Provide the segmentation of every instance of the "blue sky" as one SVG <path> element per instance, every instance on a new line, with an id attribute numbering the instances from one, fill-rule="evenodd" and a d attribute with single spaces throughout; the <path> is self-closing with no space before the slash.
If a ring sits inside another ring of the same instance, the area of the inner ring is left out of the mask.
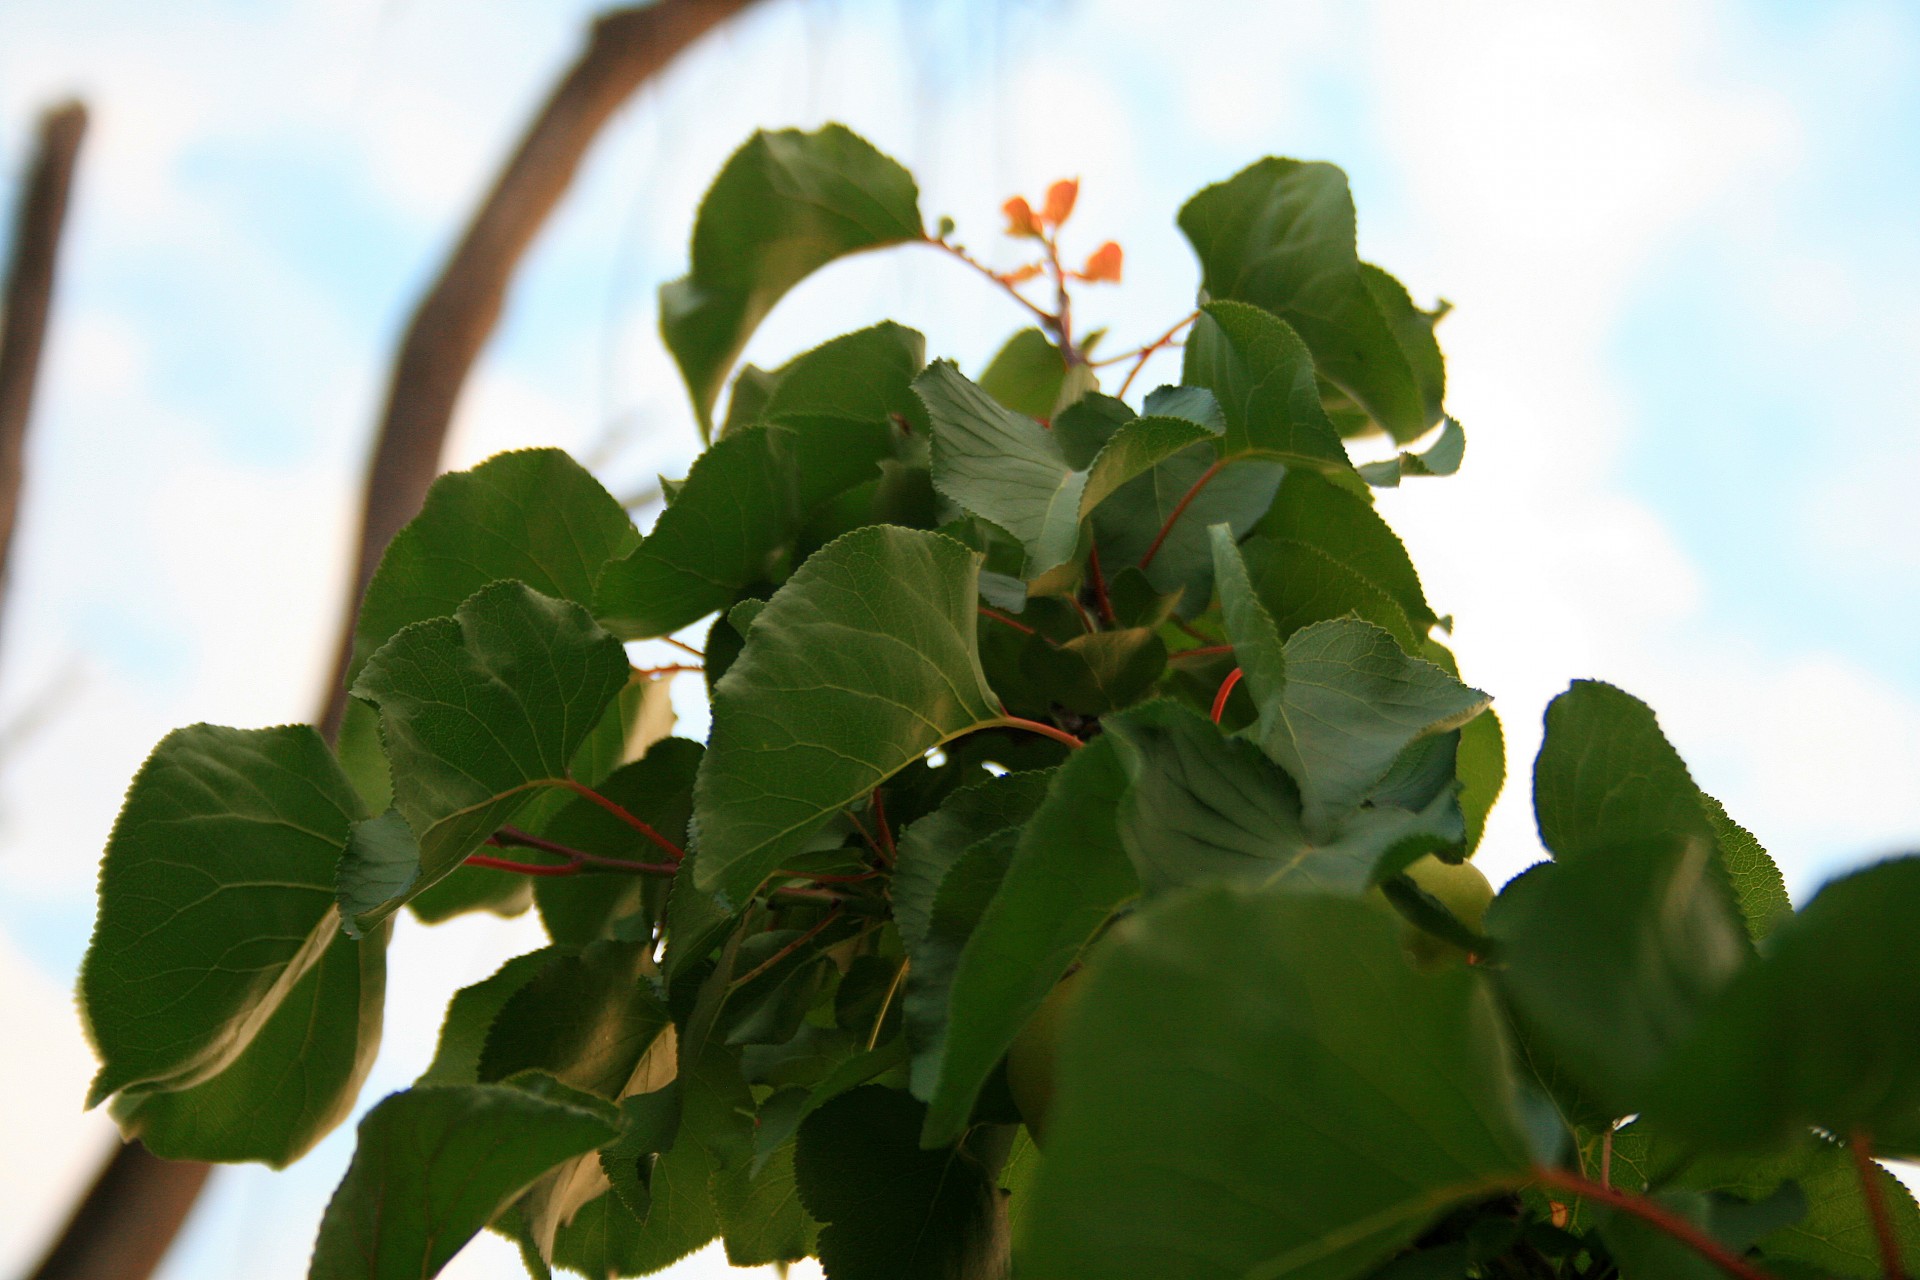
<path id="1" fill-rule="evenodd" d="M 678 271 L 699 190 L 750 128 L 846 119 L 919 173 L 929 217 L 947 212 L 991 255 L 1000 200 L 1072 173 L 1084 178 L 1076 232 L 1127 246 L 1128 283 L 1084 302 L 1124 342 L 1154 335 L 1191 305 L 1194 269 L 1171 215 L 1187 194 L 1268 152 L 1336 160 L 1352 175 L 1364 250 L 1426 298 L 1447 295 L 1451 401 L 1471 440 L 1464 474 L 1384 498 L 1456 637 L 1467 676 L 1496 694 L 1522 780 L 1545 702 L 1575 676 L 1607 677 L 1650 700 L 1704 785 L 1773 849 L 1801 897 L 1836 867 L 1920 842 L 1920 503 L 1920 66 L 1920 16 L 1894 0 L 1566 0 L 1215 0 L 1206 7 L 1131 0 L 769 0 L 647 92 L 611 129 L 529 261 L 457 420 L 450 465 L 532 442 L 589 450 L 616 493 L 684 468 L 695 442 L 679 386 L 654 337 L 653 290 Z M 15 1 L 0 10 L 0 169 L 18 170 L 33 112 L 56 93 L 82 90 L 96 106 L 37 437 L 0 670 L 0 727 L 53 690 L 52 715 L 0 767 L 0 974 L 29 1024 L 1 1059 L 0 1192 L 27 1211 L 0 1225 L 0 1271 L 22 1260 L 104 1134 L 76 1105 L 89 1060 L 66 995 L 91 922 L 93 867 L 126 779 L 162 732 L 197 719 L 258 725 L 310 715 L 330 641 L 360 466 L 394 334 L 532 103 L 573 49 L 588 6 L 575 0 Z M 848 263 L 796 290 L 748 354 L 766 364 L 852 326 L 889 316 L 926 330 L 933 350 L 976 368 L 1020 318 L 948 263 L 912 252 Z M 171 1275 L 295 1272 L 351 1136 L 338 1134 L 290 1175 L 228 1174 Z M 369 1097 L 417 1071 L 447 992 L 532 942 L 528 923 L 486 920 L 401 933 L 386 1054 Z M 1497 810 L 1482 862 L 1506 874 L 1539 857 L 1521 782 Z M 484 1245 L 451 1275 L 513 1274 Z"/>

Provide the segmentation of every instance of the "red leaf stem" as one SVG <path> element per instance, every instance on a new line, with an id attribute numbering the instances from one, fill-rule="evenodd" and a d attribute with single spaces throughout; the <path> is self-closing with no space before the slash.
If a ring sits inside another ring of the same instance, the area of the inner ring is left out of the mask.
<path id="1" fill-rule="evenodd" d="M 1176 522 L 1202 490 L 1226 465 L 1225 459 L 1215 462 L 1196 480 L 1169 515 L 1138 564 L 1143 571 L 1150 565 Z"/>
<path id="2" fill-rule="evenodd" d="M 1647 1197 L 1629 1194 L 1597 1183 L 1566 1170 L 1540 1168 L 1535 1170 L 1535 1179 L 1542 1184 L 1594 1200 L 1633 1215 L 1685 1245 L 1730 1276 L 1743 1280 L 1775 1280 L 1770 1275 L 1735 1255 L 1693 1223 Z"/>
<path id="3" fill-rule="evenodd" d="M 1216 725 L 1221 722 L 1230 695 L 1244 675 L 1241 667 L 1235 667 L 1222 682 L 1214 699 L 1211 710 L 1211 719 Z"/>

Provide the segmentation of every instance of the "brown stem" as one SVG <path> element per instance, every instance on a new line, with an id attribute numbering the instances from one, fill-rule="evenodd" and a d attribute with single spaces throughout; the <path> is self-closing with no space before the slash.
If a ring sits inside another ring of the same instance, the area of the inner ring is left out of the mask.
<path id="1" fill-rule="evenodd" d="M 1196 310 L 1174 325 L 1161 336 L 1139 350 L 1133 366 L 1116 393 L 1116 398 L 1123 398 L 1133 382 L 1154 353 L 1171 343 L 1181 330 L 1192 324 L 1201 313 Z"/>
<path id="2" fill-rule="evenodd" d="M 1729 1275 L 1742 1280 L 1775 1280 L 1771 1276 L 1731 1252 L 1693 1223 L 1650 1198 L 1626 1193 L 1590 1180 L 1566 1170 L 1537 1168 L 1534 1177 L 1539 1183 L 1594 1200 L 1633 1215 L 1685 1245 Z"/>
<path id="3" fill-rule="evenodd" d="M 1229 644 L 1210 644 L 1204 646 L 1181 650 L 1170 654 L 1169 660 L 1191 659 L 1225 655 L 1233 652 L 1233 646 Z"/>
<path id="4" fill-rule="evenodd" d="M 57 265 L 79 147 L 87 126 L 87 109 L 75 100 L 50 108 L 40 119 L 38 140 L 28 167 L 15 225 L 4 293 L 4 323 L 0 327 L 0 586 L 4 586 L 23 484 L 25 445 L 55 286 Z"/>
<path id="5" fill-rule="evenodd" d="M 584 869 L 584 864 L 576 861 L 560 864 L 538 864 L 521 862 L 478 853 L 470 855 L 462 861 L 466 865 L 535 877 L 568 877 L 580 874 Z"/>
<path id="6" fill-rule="evenodd" d="M 1055 726 L 1042 722 L 1015 716 L 1008 715 L 980 726 L 982 728 L 1016 728 L 1048 737 L 1074 748 L 1082 747 L 1086 744 L 1077 737 Z"/>
<path id="7" fill-rule="evenodd" d="M 1854 1162 L 1864 1200 L 1873 1224 L 1885 1280 L 1905 1280 L 1906 1274 L 1899 1244 L 1880 1183 L 1880 1169 L 1873 1159 L 1869 1135 L 1862 1131 L 1857 1131 L 1850 1136 L 1848 1145 Z"/>
<path id="8" fill-rule="evenodd" d="M 1062 357 L 1069 366 L 1079 362 L 1081 358 L 1074 346 L 1072 337 L 1071 304 L 1067 283 L 1067 275 L 1059 261 L 1057 231 L 1043 236 L 1043 243 L 1047 252 L 1048 269 L 1055 283 L 1057 338 Z"/>
<path id="9" fill-rule="evenodd" d="M 1226 466 L 1226 460 L 1220 460 L 1211 465 L 1192 485 L 1179 501 L 1167 518 L 1139 562 L 1138 567 L 1144 571 L 1151 563 L 1179 518 L 1205 487 Z"/>
<path id="10" fill-rule="evenodd" d="M 366 486 L 359 548 L 333 668 L 318 723 L 329 740 L 337 736 L 345 705 L 344 677 L 352 655 L 358 604 L 389 541 L 416 513 L 437 471 L 447 430 L 463 384 L 497 320 L 517 264 L 570 185 L 585 152 L 615 111 L 695 40 L 755 0 L 658 0 L 612 10 L 595 20 L 586 48 L 543 104 L 437 278 L 415 310 L 395 360 Z"/>
<path id="11" fill-rule="evenodd" d="M 704 652 L 684 642 L 670 636 L 657 637 L 663 642 L 675 647 L 704 662 L 705 658 Z"/>
<path id="12" fill-rule="evenodd" d="M 921 242 L 946 253 L 988 279 L 1033 315 L 1049 331 L 1058 339 L 1061 331 L 1060 319 L 1037 305 L 1020 293 L 1017 288 L 996 272 L 970 255 L 964 247 L 943 239 L 928 237 Z"/>
<path id="13" fill-rule="evenodd" d="M 654 828 L 615 802 L 581 783 L 569 778 L 537 779 L 528 786 L 551 786 L 571 791 L 607 812 L 658 846 L 677 862 L 685 858 L 685 851 Z"/>
<path id="14" fill-rule="evenodd" d="M 995 621 L 1031 636 L 1038 634 L 1036 629 L 1013 618 L 999 611 L 981 605 L 978 609 L 979 615 Z"/>
<path id="15" fill-rule="evenodd" d="M 815 938 L 841 916 L 844 904 L 836 903 L 819 922 L 747 973 L 732 980 L 729 985 L 736 989 L 744 986 L 796 952 Z"/>
<path id="16" fill-rule="evenodd" d="M 508 826 L 502 828 L 489 837 L 487 843 L 494 846 L 528 848 L 551 854 L 587 866 L 632 873 L 670 876 L 676 874 L 680 863 L 654 863 L 609 857 L 568 846 Z"/>
<path id="17" fill-rule="evenodd" d="M 898 858 L 897 846 L 886 813 L 883 789 L 876 789 L 872 794 L 872 805 L 878 835 L 884 847 L 886 859 L 890 864 L 896 862 Z"/>
<path id="18" fill-rule="evenodd" d="M 1117 626 L 1117 619 L 1112 606 L 1101 567 L 1097 544 L 1090 546 L 1088 563 L 1090 580 L 1096 603 L 1102 617 L 1109 626 Z"/>

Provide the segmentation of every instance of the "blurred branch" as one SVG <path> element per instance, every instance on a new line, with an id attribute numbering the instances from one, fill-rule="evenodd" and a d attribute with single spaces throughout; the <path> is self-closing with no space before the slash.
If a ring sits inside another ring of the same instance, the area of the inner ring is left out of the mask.
<path id="1" fill-rule="evenodd" d="M 439 466 L 444 441 L 463 383 L 496 322 L 517 263 L 567 189 L 587 149 L 614 111 L 696 39 L 756 0 L 661 0 L 608 12 L 595 21 L 587 46 L 539 111 L 440 274 L 415 311 L 393 365 L 387 401 L 368 476 L 359 547 L 340 640 L 318 723 L 324 735 L 336 737 L 345 705 L 344 676 L 351 654 L 358 603 L 389 540 L 418 510 Z"/>
<path id="2" fill-rule="evenodd" d="M 136 1141 L 119 1145 L 30 1280 L 144 1280 L 154 1272 L 198 1197 L 210 1171 L 209 1164 L 167 1161 L 154 1156 Z"/>
<path id="3" fill-rule="evenodd" d="M 442 447 L 462 385 L 497 320 L 517 264 L 569 186 L 588 147 L 615 111 L 695 40 L 756 0 L 661 0 L 611 11 L 595 21 L 585 50 L 548 97 L 411 319 L 393 364 L 385 408 L 367 478 L 360 543 L 333 671 L 319 722 L 329 739 L 336 735 L 345 704 L 343 682 L 361 596 L 390 538 L 416 513 L 439 466 Z M 202 1164 L 162 1161 L 134 1142 L 119 1146 L 31 1280 L 145 1280 L 158 1265 L 199 1195 L 210 1167 Z"/>
<path id="4" fill-rule="evenodd" d="M 65 223 L 77 153 L 87 125 L 86 107 L 75 100 L 50 108 L 41 118 L 38 144 L 30 164 L 17 216 L 4 298 L 4 322 L 0 324 L 0 601 L 9 561 L 24 476 L 24 448 L 53 293 L 59 247 Z"/>

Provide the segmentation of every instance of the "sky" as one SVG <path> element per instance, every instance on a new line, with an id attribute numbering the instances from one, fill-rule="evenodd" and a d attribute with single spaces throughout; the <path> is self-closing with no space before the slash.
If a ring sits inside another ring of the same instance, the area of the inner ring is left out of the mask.
<path id="1" fill-rule="evenodd" d="M 1799 902 L 1835 871 L 1920 844 L 1920 380 L 1920 15 L 1897 0 L 1209 0 L 764 0 L 644 91 L 607 133 L 523 270 L 457 417 L 448 466 L 531 443 L 573 448 L 620 494 L 683 471 L 697 444 L 681 387 L 656 338 L 655 288 L 683 270 L 692 212 L 707 181 L 751 129 L 844 120 L 917 172 L 928 218 L 951 213 L 963 239 L 1011 263 L 995 210 L 1006 196 L 1081 177 L 1073 235 L 1126 246 L 1126 284 L 1083 296 L 1075 310 L 1125 343 L 1149 339 L 1190 308 L 1197 273 L 1171 218 L 1185 196 L 1268 153 L 1333 160 L 1349 171 L 1360 213 L 1360 248 L 1423 299 L 1448 298 L 1449 401 L 1470 439 L 1463 473 L 1383 495 L 1472 682 L 1496 695 L 1513 777 L 1478 860 L 1497 881 L 1542 857 L 1524 786 L 1546 702 L 1575 677 L 1607 678 L 1650 702 L 1700 782 L 1776 855 Z M 23 1268 L 104 1149 L 110 1124 L 79 1109 L 92 1064 L 69 995 L 91 923 L 97 858 L 128 778 L 166 730 L 199 720 L 250 727 L 311 717 L 329 654 L 384 366 L 406 314 L 531 108 L 577 47 L 590 6 L 573 0 L 179 0 L 11 0 L 0 8 L 0 175 L 19 172 L 38 109 L 76 91 L 92 105 L 0 647 L 0 1199 L 0 1274 Z M 843 330 L 893 317 L 976 371 L 1021 316 L 937 254 L 908 250 L 840 264 L 796 289 L 755 337 L 747 358 L 769 365 Z M 323 1204 L 352 1150 L 344 1128 L 288 1173 L 223 1169 L 165 1276 L 300 1275 Z M 483 918 L 398 931 L 383 1054 L 364 1101 L 403 1085 L 426 1063 L 446 995 L 538 941 L 534 923 Z M 472 1279 L 519 1274 L 505 1246 L 482 1239 L 444 1274 Z M 687 689 L 682 731 L 699 733 L 704 714 Z M 717 1274 L 705 1256 L 675 1274 Z"/>

